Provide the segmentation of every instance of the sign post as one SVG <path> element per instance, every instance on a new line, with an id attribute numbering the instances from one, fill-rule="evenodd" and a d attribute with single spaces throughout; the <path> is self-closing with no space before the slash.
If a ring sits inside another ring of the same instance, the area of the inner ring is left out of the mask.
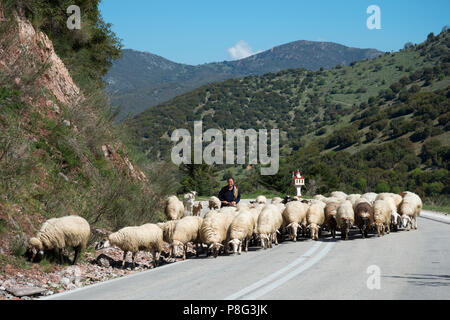
<path id="1" fill-rule="evenodd" d="M 305 185 L 305 180 L 303 176 L 301 174 L 299 170 L 298 169 L 296 173 L 293 172 L 293 176 L 294 186 L 296 189 L 296 196 L 298 197 L 302 197 L 301 192 L 301 187 Z"/>

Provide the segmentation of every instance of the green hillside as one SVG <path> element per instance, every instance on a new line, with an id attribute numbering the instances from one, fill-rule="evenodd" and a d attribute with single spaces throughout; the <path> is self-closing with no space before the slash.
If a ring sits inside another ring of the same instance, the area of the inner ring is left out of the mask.
<path id="1" fill-rule="evenodd" d="M 35 234 L 45 219 L 75 214 L 85 217 L 92 226 L 113 230 L 124 226 L 159 220 L 162 213 L 162 201 L 166 194 L 173 191 L 175 181 L 169 177 L 161 178 L 162 167 L 157 163 L 149 164 L 147 159 L 130 144 L 123 130 L 113 124 L 111 111 L 104 95 L 102 78 L 112 60 L 120 56 L 120 43 L 101 17 L 95 0 L 74 1 L 85 8 L 83 19 L 89 27 L 74 33 L 67 31 L 65 10 L 60 10 L 75 2 L 21 1 L 7 0 L 0 3 L 0 28 L 0 131 L 0 274 L 7 263 L 30 267 L 23 257 L 28 238 Z M 45 34 L 52 40 L 55 49 L 65 66 L 55 56 L 50 42 Z M 75 87 L 82 89 L 72 100 L 69 95 Z M 28 33 L 25 38 L 19 34 L 26 28 Z M 17 54 L 17 59 L 9 59 L 10 55 Z M 22 19 L 19 27 L 17 16 Z M 58 97 L 53 92 L 62 93 Z M 64 98 L 72 103 L 64 103 Z"/>
<path id="2" fill-rule="evenodd" d="M 350 191 L 393 189 L 412 187 L 424 195 L 448 194 L 449 96 L 449 57 L 450 33 L 446 30 L 437 36 L 430 34 L 425 42 L 372 60 L 353 63 L 349 66 L 338 66 L 331 70 L 308 71 L 301 69 L 294 69 L 258 76 L 252 76 L 208 85 L 147 110 L 125 123 L 136 139 L 136 144 L 152 159 L 167 158 L 172 146 L 169 137 L 175 128 L 193 129 L 193 121 L 203 120 L 203 128 L 280 129 L 283 158 L 279 174 L 271 177 L 257 178 L 260 186 L 288 192 L 289 172 L 294 168 L 301 167 L 319 193 L 335 188 Z M 247 170 L 244 175 L 252 174 L 252 170 Z M 244 177 L 241 185 L 247 184 Z M 356 183 L 360 175 L 361 183 Z"/>

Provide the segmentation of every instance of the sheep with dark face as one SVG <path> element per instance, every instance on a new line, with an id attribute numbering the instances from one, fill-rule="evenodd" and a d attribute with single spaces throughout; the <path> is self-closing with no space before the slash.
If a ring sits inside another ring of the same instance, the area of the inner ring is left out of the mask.
<path id="1" fill-rule="evenodd" d="M 90 225 L 84 218 L 74 215 L 50 219 L 45 222 L 36 236 L 30 239 L 27 250 L 32 262 L 39 253 L 41 259 L 46 251 L 55 250 L 61 263 L 63 262 L 62 250 L 67 247 L 72 247 L 75 252 L 72 264 L 75 265 L 80 253 L 87 245 L 90 235 Z"/>

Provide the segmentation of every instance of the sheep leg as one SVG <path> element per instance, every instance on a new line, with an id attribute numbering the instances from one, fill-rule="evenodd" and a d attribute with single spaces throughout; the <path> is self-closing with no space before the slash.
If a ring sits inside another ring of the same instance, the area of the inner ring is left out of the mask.
<path id="1" fill-rule="evenodd" d="M 155 260 L 154 259 L 155 263 L 155 269 L 158 265 L 159 267 L 159 259 L 161 256 L 161 251 L 156 251 Z"/>
<path id="2" fill-rule="evenodd" d="M 74 248 L 75 252 L 74 254 L 74 258 L 72 264 L 72 265 L 76 265 L 81 249 L 81 248 L 82 247 L 78 246 Z M 62 258 L 62 253 L 61 255 L 61 260 Z M 61 249 L 60 253 L 62 251 Z"/>
<path id="3" fill-rule="evenodd" d="M 248 252 L 248 248 L 249 240 L 247 237 L 245 240 L 245 252 Z"/>
<path id="4" fill-rule="evenodd" d="M 389 234 L 390 232 L 390 224 L 387 224 L 386 229 L 386 233 Z"/>
<path id="5" fill-rule="evenodd" d="M 183 245 L 183 260 L 186 260 L 187 244 L 187 243 Z"/>
<path id="6" fill-rule="evenodd" d="M 122 269 L 124 269 L 125 268 L 126 258 L 128 251 L 124 251 L 123 259 L 122 264 Z"/>
<path id="7" fill-rule="evenodd" d="M 196 247 L 196 257 L 200 256 L 199 255 L 199 250 L 200 252 L 199 245 L 197 242 Z"/>
<path id="8" fill-rule="evenodd" d="M 60 248 L 55 248 L 54 251 L 56 253 L 54 253 L 56 257 L 59 261 L 59 262 L 61 265 L 64 264 L 64 261 L 62 253 L 62 249 Z"/>
<path id="9" fill-rule="evenodd" d="M 135 258 L 136 252 L 132 252 L 132 269 L 136 268 L 135 267 Z"/>

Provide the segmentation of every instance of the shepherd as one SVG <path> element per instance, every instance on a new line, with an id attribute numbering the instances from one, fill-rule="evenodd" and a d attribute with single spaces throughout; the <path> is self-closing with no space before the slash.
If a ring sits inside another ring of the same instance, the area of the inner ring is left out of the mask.
<path id="1" fill-rule="evenodd" d="M 222 207 L 229 206 L 235 206 L 240 202 L 240 198 L 241 196 L 240 191 L 238 187 L 234 182 L 234 178 L 230 177 L 227 180 L 227 186 L 224 186 L 220 191 L 218 197 L 222 204 Z"/>

